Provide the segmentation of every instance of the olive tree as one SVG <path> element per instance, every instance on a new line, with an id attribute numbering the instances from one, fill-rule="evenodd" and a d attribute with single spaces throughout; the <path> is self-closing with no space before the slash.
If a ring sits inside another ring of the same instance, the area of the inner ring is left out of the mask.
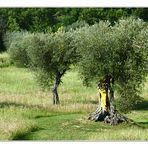
<path id="1" fill-rule="evenodd" d="M 54 33 L 50 34 L 36 33 L 27 33 L 22 37 L 16 41 L 13 41 L 10 46 L 9 51 L 11 54 L 14 61 L 19 61 L 23 63 L 33 70 L 40 85 L 45 88 L 51 88 L 52 85 L 53 99 L 53 104 L 59 104 L 60 102 L 58 92 L 58 87 L 61 83 L 62 76 L 66 73 L 66 71 L 70 69 L 71 64 L 75 63 L 77 59 L 76 56 L 75 48 L 71 43 L 73 36 L 72 32 L 68 32 L 61 31 Z M 24 56 L 20 56 L 20 55 L 22 51 Z M 26 59 L 26 61 L 23 60 Z"/>
<path id="2" fill-rule="evenodd" d="M 118 95 L 117 107 L 125 111 L 131 110 L 140 99 L 139 93 L 140 91 L 140 87 L 147 73 L 147 57 L 148 53 L 147 48 L 147 42 L 148 36 L 147 29 L 148 27 L 146 23 L 139 19 L 129 18 L 125 19 L 121 19 L 112 27 L 109 22 L 102 22 L 102 21 L 98 24 L 93 25 L 89 27 L 84 27 L 76 31 L 75 36 L 74 44 L 75 44 L 80 55 L 79 65 L 79 69 L 80 73 L 86 85 L 93 80 L 97 81 L 101 80 L 103 82 L 105 79 L 108 84 L 110 88 L 111 82 L 112 82 L 114 86 L 110 90 L 113 99 L 114 94 L 114 90 L 116 90 Z M 110 103 L 113 107 L 115 103 Z"/>

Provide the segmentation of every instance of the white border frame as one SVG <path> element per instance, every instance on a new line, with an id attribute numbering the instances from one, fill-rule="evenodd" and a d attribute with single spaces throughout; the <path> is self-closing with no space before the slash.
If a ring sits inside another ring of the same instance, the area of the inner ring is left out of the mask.
<path id="1" fill-rule="evenodd" d="M 0 7 L 33 7 L 148 7 L 148 0 L 0 0 Z"/>

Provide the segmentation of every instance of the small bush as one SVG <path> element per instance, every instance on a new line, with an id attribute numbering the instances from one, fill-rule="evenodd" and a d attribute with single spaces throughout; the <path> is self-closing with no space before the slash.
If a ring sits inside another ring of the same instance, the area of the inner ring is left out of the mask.
<path id="1" fill-rule="evenodd" d="M 18 32 L 14 33 L 14 32 L 12 33 L 7 33 L 4 40 L 5 44 L 10 55 L 10 57 L 14 64 L 19 67 L 27 67 L 28 63 L 29 65 L 29 60 L 28 56 L 26 52 L 26 49 L 28 45 L 27 40 L 24 39 L 30 34 L 26 32 Z"/>
<path id="2" fill-rule="evenodd" d="M 6 67 L 10 66 L 12 62 L 11 63 L 10 57 L 8 53 L 1 53 L 0 56 L 0 68 L 5 67 Z"/>
<path id="3" fill-rule="evenodd" d="M 132 88 L 127 88 L 123 91 L 122 89 L 122 93 L 121 91 L 119 97 L 115 100 L 115 104 L 116 104 L 118 110 L 122 112 L 126 113 L 135 108 L 136 105 L 137 107 L 137 103 L 138 104 L 144 99 L 138 94 L 137 90 L 135 90 Z"/>

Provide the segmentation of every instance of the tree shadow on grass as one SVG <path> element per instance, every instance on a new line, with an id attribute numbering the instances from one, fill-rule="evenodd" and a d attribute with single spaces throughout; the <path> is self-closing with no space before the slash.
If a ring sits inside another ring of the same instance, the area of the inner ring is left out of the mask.
<path id="1" fill-rule="evenodd" d="M 89 103 L 98 105 L 99 102 L 95 100 L 91 100 L 86 103 Z"/>
<path id="2" fill-rule="evenodd" d="M 136 122 L 139 126 L 145 129 L 148 129 L 148 122 Z"/>
<path id="3" fill-rule="evenodd" d="M 99 102 L 96 100 L 77 100 L 76 103 L 80 103 L 83 104 L 81 103 L 85 104 L 89 104 L 98 105 Z"/>
<path id="4" fill-rule="evenodd" d="M 148 101 L 147 100 L 143 100 L 142 102 L 137 104 L 134 109 L 137 110 L 147 110 L 148 112 Z"/>
<path id="5" fill-rule="evenodd" d="M 21 133 L 21 131 L 19 134 L 19 132 L 14 135 L 12 139 L 13 140 L 28 140 L 24 137 L 26 137 L 26 135 L 31 134 L 29 133 L 36 132 L 44 129 L 38 127 L 34 127 L 25 132 Z"/>
<path id="6" fill-rule="evenodd" d="M 3 108 L 17 107 L 26 108 L 34 108 L 45 109 L 43 106 L 39 105 L 29 105 L 21 103 L 12 102 L 8 102 L 4 101 L 5 102 L 0 102 L 0 109 Z"/>
<path id="7" fill-rule="evenodd" d="M 8 108 L 12 106 L 17 107 L 27 107 L 23 104 L 20 104 L 12 102 L 0 102 L 0 108 Z"/>
<path id="8" fill-rule="evenodd" d="M 137 122 L 140 124 L 148 124 L 148 122 Z"/>
<path id="9" fill-rule="evenodd" d="M 148 112 L 148 100 L 143 100 L 143 101 L 137 104 L 134 109 L 136 110 L 140 110 L 139 111 L 141 110 L 146 111 Z M 144 128 L 148 128 L 148 122 L 147 121 L 145 122 L 136 122 L 137 124 Z"/>

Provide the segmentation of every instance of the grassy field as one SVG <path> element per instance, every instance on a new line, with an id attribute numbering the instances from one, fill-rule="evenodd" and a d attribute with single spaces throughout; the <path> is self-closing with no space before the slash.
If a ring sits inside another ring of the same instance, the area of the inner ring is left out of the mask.
<path id="1" fill-rule="evenodd" d="M 84 87 L 81 80 L 78 76 L 78 73 L 74 70 L 67 72 L 63 79 L 63 84 L 59 88 L 59 93 L 62 104 L 53 106 L 52 103 L 52 96 L 51 92 L 43 92 L 37 84 L 32 74 L 29 70 L 21 68 L 12 67 L 5 67 L 0 69 L 0 139 L 3 140 L 78 140 L 89 140 L 93 141 L 106 140 L 108 141 L 113 140 L 148 140 L 148 83 L 146 83 L 142 94 L 145 99 L 143 103 L 139 107 L 126 115 L 131 118 L 139 124 L 139 126 L 126 124 L 121 124 L 117 126 L 111 126 L 106 124 L 102 122 L 92 122 L 87 120 L 88 114 L 96 110 L 97 104 L 97 87 L 93 86 L 88 88 Z"/>

